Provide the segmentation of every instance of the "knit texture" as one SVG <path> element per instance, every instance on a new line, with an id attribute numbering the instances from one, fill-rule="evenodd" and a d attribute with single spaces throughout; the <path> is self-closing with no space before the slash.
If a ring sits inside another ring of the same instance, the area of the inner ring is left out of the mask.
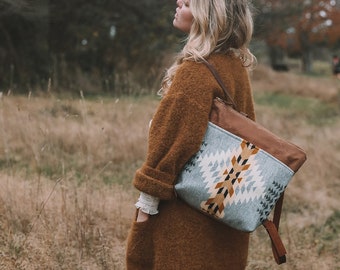
<path id="1" fill-rule="evenodd" d="M 133 183 L 136 188 L 141 191 L 161 199 L 159 214 L 151 217 L 148 221 L 140 223 L 133 222 L 128 239 L 127 248 L 127 269 L 154 269 L 158 270 L 183 269 L 223 269 L 240 270 L 245 268 L 247 259 L 249 235 L 221 224 L 194 210 L 177 198 L 174 189 L 174 185 L 180 172 L 185 164 L 199 149 L 208 124 L 210 110 L 214 97 L 225 98 L 222 90 L 206 66 L 201 63 L 186 61 L 178 69 L 169 91 L 161 101 L 153 118 L 149 134 L 148 150 L 146 160 L 142 167 L 136 173 Z M 212 55 L 208 60 L 216 69 L 237 105 L 238 109 L 248 114 L 251 119 L 255 119 L 252 95 L 247 70 L 243 67 L 239 58 L 233 55 Z"/>

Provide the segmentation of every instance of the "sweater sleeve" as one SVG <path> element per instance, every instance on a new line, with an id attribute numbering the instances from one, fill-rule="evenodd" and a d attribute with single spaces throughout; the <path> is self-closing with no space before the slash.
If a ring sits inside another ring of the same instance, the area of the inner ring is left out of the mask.
<path id="1" fill-rule="evenodd" d="M 142 167 L 136 171 L 134 182 L 135 187 L 141 191 L 164 200 L 172 199 L 175 197 L 174 188 L 178 175 L 187 161 L 198 151 L 205 133 L 209 118 L 210 110 L 214 95 L 211 82 L 207 80 L 207 72 L 206 67 L 202 64 L 191 62 L 184 62 L 177 71 L 169 91 L 161 101 L 155 114 L 149 132 L 148 150 L 146 160 Z"/>

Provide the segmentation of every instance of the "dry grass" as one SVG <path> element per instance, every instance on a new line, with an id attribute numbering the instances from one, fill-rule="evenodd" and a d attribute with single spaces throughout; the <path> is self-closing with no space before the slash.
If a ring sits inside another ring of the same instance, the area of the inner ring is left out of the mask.
<path id="1" fill-rule="evenodd" d="M 339 166 L 340 158 L 340 143 L 339 139 L 340 125 L 340 107 L 339 98 L 340 82 L 332 78 L 318 78 L 302 77 L 294 74 L 273 72 L 264 67 L 260 67 L 253 73 L 253 83 L 256 97 L 264 95 L 270 96 L 274 93 L 281 95 L 291 95 L 291 103 L 284 102 L 280 105 L 277 99 L 268 99 L 272 104 L 256 105 L 257 121 L 263 124 L 277 133 L 302 147 L 307 152 L 308 161 L 296 175 L 286 191 L 284 209 L 281 224 L 281 234 L 286 245 L 288 256 L 287 264 L 280 266 L 275 265 L 271 256 L 270 245 L 268 241 L 263 242 L 266 236 L 264 229 L 256 231 L 252 238 L 252 247 L 250 251 L 250 258 L 249 269 L 294 269 L 298 270 L 311 269 L 340 269 L 340 260 L 338 255 L 340 250 L 340 203 L 338 199 L 340 192 L 340 170 Z M 320 107 L 329 109 L 320 109 Z"/>
<path id="2" fill-rule="evenodd" d="M 137 192 L 130 186 L 134 171 L 143 161 L 146 148 L 148 123 L 153 113 L 158 101 L 150 98 L 98 99 L 59 99 L 51 95 L 47 97 L 19 96 L 3 95 L 0 99 L 0 269 L 124 269 L 125 240 L 134 210 L 133 205 Z M 276 266 L 271 255 L 270 243 L 263 228 L 252 234 L 248 269 L 290 269 L 295 270 L 340 269 L 339 251 L 340 203 L 338 199 L 340 188 L 340 147 L 339 136 L 340 124 L 337 100 L 339 82 L 332 79 L 317 79 L 288 74 L 278 74 L 260 66 L 253 75 L 256 100 L 260 100 L 256 107 L 258 121 L 290 140 L 300 145 L 308 152 L 308 162 L 294 178 L 287 191 L 282 218 L 281 233 L 288 252 L 288 263 L 282 266 Z M 290 103 L 278 104 L 287 94 Z M 272 104 L 270 99 L 273 92 L 282 94 L 276 96 Z M 319 110 L 320 106 L 326 106 L 328 110 Z M 294 103 L 295 99 L 303 102 Z M 319 122 L 313 118 L 321 118 Z"/>
<path id="3" fill-rule="evenodd" d="M 157 103 L 151 100 L 145 101 L 129 99 L 104 101 L 99 99 L 88 101 L 82 98 L 74 100 L 62 100 L 55 98 L 2 96 L 0 103 L 0 243 L 0 269 L 123 269 L 124 255 L 124 243 L 133 212 L 133 203 L 137 193 L 130 187 L 134 170 L 139 166 L 145 156 L 148 122 L 152 114 L 152 109 L 145 112 L 145 104 L 152 106 Z"/>
<path id="4" fill-rule="evenodd" d="M 132 214 L 132 207 L 127 207 L 127 202 L 131 201 L 132 195 L 131 191 L 127 191 L 118 186 L 112 187 L 101 187 L 97 188 L 86 185 L 79 186 L 65 179 L 61 179 L 54 183 L 47 179 L 42 178 L 40 184 L 34 179 L 25 179 L 17 175 L 11 176 L 1 174 L 1 191 L 0 196 L 2 203 L 0 215 L 1 219 L 0 223 L 1 235 L 0 269 L 123 269 L 124 257 L 124 243 Z"/>
<path id="5" fill-rule="evenodd" d="M 283 72 L 276 72 L 263 65 L 259 65 L 254 71 L 252 75 L 253 80 L 255 88 L 259 90 L 267 92 L 286 93 L 290 94 L 299 95 L 316 98 L 320 100 L 330 102 L 338 99 L 339 87 L 339 82 L 335 78 L 329 77 L 319 77 L 315 78 L 301 75 Z"/>

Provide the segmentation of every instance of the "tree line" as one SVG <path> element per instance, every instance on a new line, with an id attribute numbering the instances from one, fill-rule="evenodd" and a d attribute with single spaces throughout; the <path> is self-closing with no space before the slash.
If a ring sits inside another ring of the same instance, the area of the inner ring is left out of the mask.
<path id="1" fill-rule="evenodd" d="M 302 63 L 302 71 L 307 72 L 311 72 L 313 68 L 312 64 L 315 54 L 318 54 L 321 48 L 328 48 L 332 51 L 336 52 L 340 44 L 340 0 L 254 0 L 255 5 L 258 7 L 259 13 L 256 19 L 256 37 L 264 40 L 269 49 L 269 54 L 272 66 L 282 62 L 283 55 L 288 55 L 300 58 Z"/>
<path id="2" fill-rule="evenodd" d="M 91 1 L 79 0 L 60 0 L 56 1 L 42 0 L 0 0 L 0 92 L 10 89 L 21 92 L 45 89 L 49 85 L 57 91 L 105 91 L 111 94 L 118 94 L 135 92 L 149 92 L 158 86 L 164 62 L 170 53 L 177 50 L 183 35 L 175 30 L 171 26 L 176 4 L 175 0 L 145 0 L 141 1 L 129 0 L 95 0 Z M 339 3 L 335 0 L 254 0 L 255 24 L 255 39 L 264 41 L 267 46 L 272 65 L 280 63 L 283 55 L 287 54 L 302 58 L 304 71 L 308 72 L 312 69 L 313 51 L 321 46 L 336 48 L 339 44 L 340 28 Z"/>

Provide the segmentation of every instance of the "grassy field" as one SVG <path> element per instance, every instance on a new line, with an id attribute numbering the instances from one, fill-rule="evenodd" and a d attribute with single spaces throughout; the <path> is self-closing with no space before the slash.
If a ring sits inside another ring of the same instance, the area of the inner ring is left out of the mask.
<path id="1" fill-rule="evenodd" d="M 146 150 L 148 123 L 158 103 L 158 97 L 126 98 L 119 99 L 99 97 L 60 98 L 49 92 L 42 96 L 31 95 L 19 96 L 4 92 L 0 96 L 0 269 L 116 269 L 123 270 L 126 237 L 134 211 L 133 205 L 138 194 L 131 186 L 134 171 L 142 164 Z M 252 234 L 248 270 L 283 269 L 301 270 L 340 269 L 340 197 L 340 111 L 339 92 L 340 82 L 332 78 L 316 78 L 286 73 L 276 73 L 260 65 L 252 75 L 258 122 L 307 150 L 308 161 L 293 179 L 286 193 L 281 226 L 281 234 L 288 252 L 288 263 L 277 267 L 272 257 L 270 242 L 263 227 Z"/>

